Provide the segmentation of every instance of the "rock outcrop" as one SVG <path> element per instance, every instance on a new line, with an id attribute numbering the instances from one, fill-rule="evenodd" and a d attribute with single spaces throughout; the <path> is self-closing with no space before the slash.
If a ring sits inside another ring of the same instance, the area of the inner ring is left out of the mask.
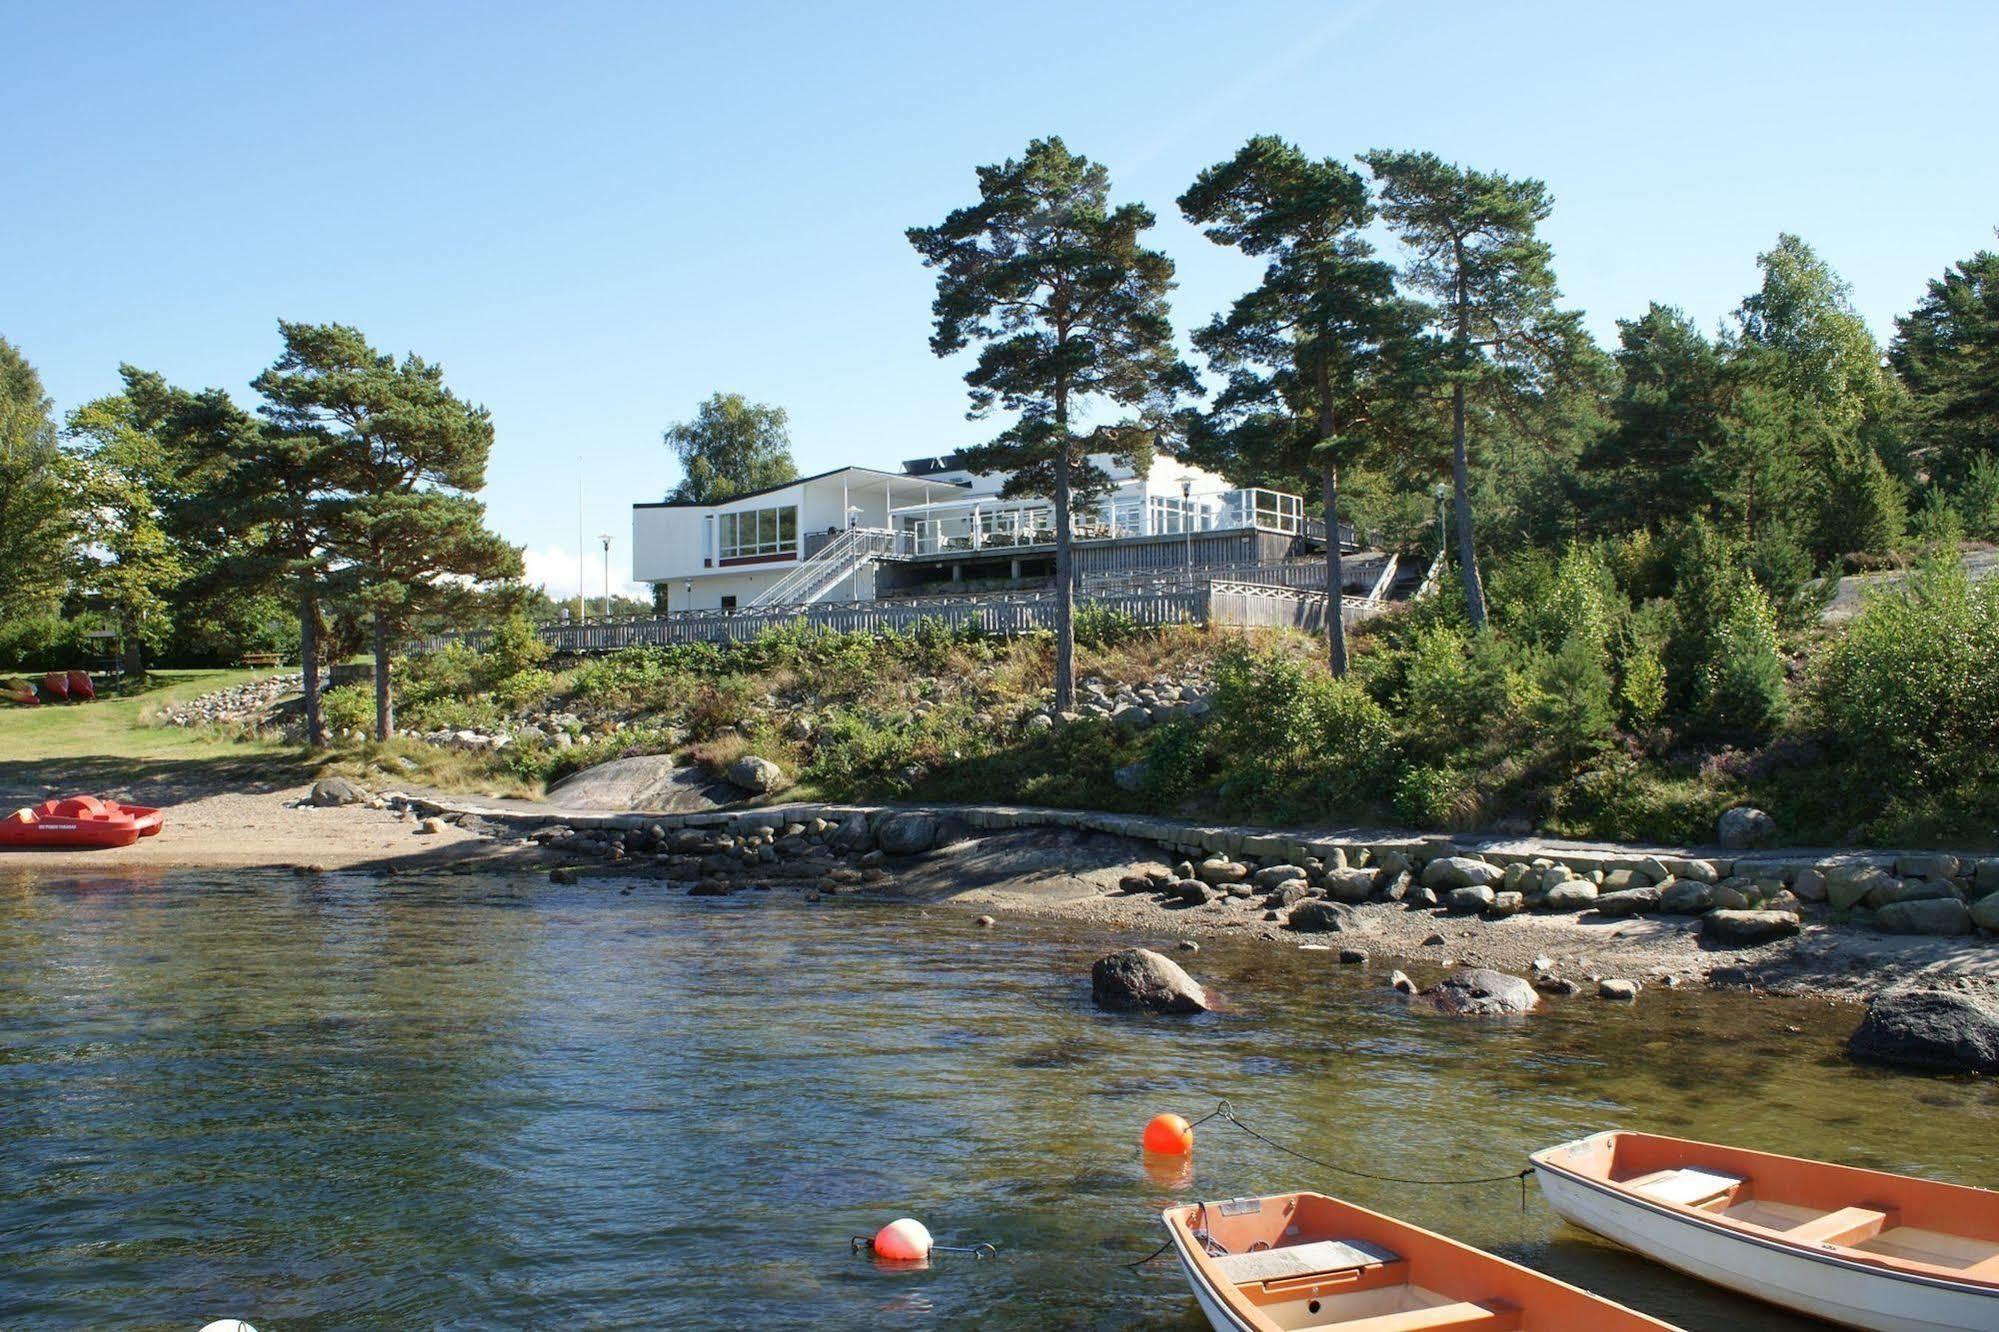
<path id="1" fill-rule="evenodd" d="M 1986 1001 L 1955 992 L 1903 989 L 1871 997 L 1865 1016 L 1847 1041 L 1847 1054 L 1856 1059 L 1934 1071 L 1999 1073 L 1999 1008 Z"/>
<path id="2" fill-rule="evenodd" d="M 1441 1011 L 1455 1014 L 1479 1016 L 1528 1013 L 1539 1007 L 1540 997 L 1532 984 L 1523 978 L 1483 968 L 1474 968 L 1454 973 L 1435 985 L 1421 992 L 1421 997 L 1429 1000 Z"/>

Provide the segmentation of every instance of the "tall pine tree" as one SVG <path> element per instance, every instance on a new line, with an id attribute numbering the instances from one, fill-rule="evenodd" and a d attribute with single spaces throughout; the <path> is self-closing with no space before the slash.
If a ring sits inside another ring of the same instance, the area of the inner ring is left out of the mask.
<path id="1" fill-rule="evenodd" d="M 1396 294 L 1395 273 L 1358 232 L 1374 215 L 1364 178 L 1334 159 L 1313 159 L 1279 137 L 1259 135 L 1227 161 L 1206 169 L 1178 202 L 1183 214 L 1215 241 L 1266 261 L 1262 282 L 1194 335 L 1194 344 L 1227 379 L 1211 413 L 1196 429 L 1196 451 L 1243 482 L 1315 477 L 1320 485 L 1327 533 L 1329 661 L 1335 675 L 1347 670 L 1338 510 L 1341 469 L 1395 434 L 1411 394 L 1422 311 Z"/>
<path id="2" fill-rule="evenodd" d="M 933 226 L 908 229 L 908 240 L 938 276 L 931 349 L 942 358 L 980 343 L 976 364 L 967 374 L 974 420 L 999 409 L 1016 414 L 1014 423 L 989 442 L 963 451 L 963 463 L 974 472 L 1011 472 L 1004 494 L 1050 497 L 1055 517 L 1057 607 L 1056 704 L 1067 710 L 1074 698 L 1074 599 L 1071 518 L 1077 498 L 1106 489 L 1110 477 L 1090 460 L 1097 453 L 1145 471 L 1178 395 L 1197 390 L 1192 372 L 1175 354 L 1167 307 L 1175 265 L 1162 253 L 1140 243 L 1156 219 L 1142 204 L 1109 205 L 1108 171 L 1050 137 L 1031 142 L 1022 157 L 978 169 L 979 198 Z M 1106 407 L 1113 417 L 1081 428 Z"/>
<path id="3" fill-rule="evenodd" d="M 1912 396 L 1916 422 L 1925 437 L 1922 452 L 1937 479 L 1962 490 L 1974 475 L 1999 465 L 1999 252 L 1981 251 L 1930 282 L 1924 298 L 1911 313 L 1897 320 L 1897 334 L 1889 352 L 1891 362 Z"/>

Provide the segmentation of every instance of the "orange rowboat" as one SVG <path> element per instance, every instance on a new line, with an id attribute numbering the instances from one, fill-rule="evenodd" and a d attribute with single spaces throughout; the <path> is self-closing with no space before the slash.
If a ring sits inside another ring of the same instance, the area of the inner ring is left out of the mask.
<path id="1" fill-rule="evenodd" d="M 1544 1150 L 1531 1158 L 1550 1206 L 1570 1222 L 1701 1279 L 1807 1314 L 1853 1327 L 1901 1332 L 1999 1328 L 1999 1192 L 1707 1143 L 1613 1130 Z"/>
<path id="2" fill-rule="evenodd" d="M 1309 1328 L 1350 1332 L 1670 1332 L 1673 1327 L 1601 1297 L 1407 1223 L 1313 1192 L 1177 1206 L 1162 1214 L 1169 1236 L 1204 1314 L 1216 1332 L 1303 1332 Z"/>
<path id="3" fill-rule="evenodd" d="M 22 809 L 0 819 L 0 848 L 63 849 L 104 849 L 128 846 L 143 837 L 158 834 L 164 818 L 158 809 L 123 805 L 87 796 L 47 802 L 38 807 Z"/>

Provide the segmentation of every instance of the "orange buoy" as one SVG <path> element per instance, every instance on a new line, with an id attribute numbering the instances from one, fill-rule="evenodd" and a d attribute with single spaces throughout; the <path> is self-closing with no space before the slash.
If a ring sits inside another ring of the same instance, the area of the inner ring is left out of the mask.
<path id="1" fill-rule="evenodd" d="M 1177 1114 L 1166 1113 L 1154 1116 L 1145 1127 L 1141 1143 L 1146 1151 L 1166 1156 L 1185 1155 L 1191 1151 L 1193 1143 L 1193 1129 L 1184 1118 Z"/>
<path id="2" fill-rule="evenodd" d="M 892 1261 L 916 1262 L 927 1259 L 933 1243 L 930 1233 L 922 1223 L 912 1218 L 901 1218 L 886 1225 L 877 1232 L 872 1243 L 873 1251 L 878 1257 Z"/>

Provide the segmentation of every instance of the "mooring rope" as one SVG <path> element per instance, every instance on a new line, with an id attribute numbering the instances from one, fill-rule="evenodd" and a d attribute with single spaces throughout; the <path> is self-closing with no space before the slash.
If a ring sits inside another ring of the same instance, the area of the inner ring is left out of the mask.
<path id="1" fill-rule="evenodd" d="M 1522 1211 L 1527 1209 L 1527 1182 L 1535 1174 L 1532 1167 L 1505 1174 L 1455 1178 L 1414 1178 L 1372 1172 L 1311 1155 L 1267 1136 L 1242 1120 L 1228 1099 L 1222 1098 L 1213 1111 L 1190 1124 L 1191 1128 L 1218 1118 L 1232 1125 L 1257 1141 L 1277 1151 L 1314 1166 L 1341 1174 L 1375 1181 L 1422 1187 L 1468 1186 L 1519 1181 Z M 1174 1241 L 1170 1239 L 1144 1258 L 1122 1264 L 1128 1268 L 1135 1269 L 1151 1262 L 1173 1247 Z"/>

